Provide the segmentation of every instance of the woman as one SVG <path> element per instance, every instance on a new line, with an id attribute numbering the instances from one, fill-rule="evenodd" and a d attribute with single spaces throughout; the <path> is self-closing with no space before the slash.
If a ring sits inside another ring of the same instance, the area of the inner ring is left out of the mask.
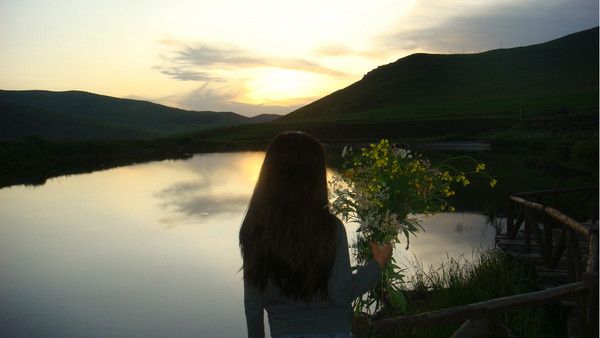
<path id="1" fill-rule="evenodd" d="M 286 132 L 274 137 L 268 149 L 246 215 L 241 226 L 239 237 L 243 261 L 244 303 L 249 337 L 264 337 L 263 308 L 267 311 L 271 333 L 273 337 L 327 337 L 350 337 L 352 317 L 351 301 L 369 290 L 378 280 L 381 268 L 391 256 L 392 248 L 388 245 L 381 247 L 371 242 L 371 247 L 374 259 L 357 270 L 355 274 L 351 274 L 346 233 L 343 225 L 328 209 L 326 170 L 324 149 L 314 137 L 300 132 Z"/>

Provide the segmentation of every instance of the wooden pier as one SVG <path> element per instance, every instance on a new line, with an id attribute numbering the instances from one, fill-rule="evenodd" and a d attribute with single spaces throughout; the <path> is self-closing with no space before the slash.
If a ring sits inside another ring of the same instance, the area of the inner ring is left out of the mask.
<path id="1" fill-rule="evenodd" d="M 531 263 L 535 266 L 537 273 L 538 281 L 538 285 L 543 288 L 555 287 L 561 285 L 574 281 L 569 272 L 568 260 L 566 255 L 561 255 L 555 266 L 550 266 L 545 262 L 542 251 L 535 240 L 530 242 L 529 246 L 527 246 L 527 239 L 524 231 L 520 231 L 512 238 L 505 233 L 496 235 L 496 245 L 504 251 L 517 259 Z M 585 236 L 577 236 L 577 247 L 579 266 L 585 266 L 587 258 L 587 248 L 588 244 Z M 552 229 L 552 247 L 560 247 L 560 242 L 563 235 L 562 229 Z"/>
<path id="2" fill-rule="evenodd" d="M 587 187 L 560 191 L 556 190 L 549 190 L 519 193 L 508 196 L 509 205 L 505 232 L 497 234 L 496 239 L 497 246 L 514 257 L 534 264 L 538 273 L 538 282 L 540 287 L 552 287 L 580 280 L 587 267 L 589 260 L 593 260 L 594 253 L 589 250 L 598 251 L 597 237 L 598 233 L 598 187 Z M 557 210 L 555 205 L 558 194 L 571 194 L 574 193 L 583 193 L 587 195 L 571 210 L 571 214 L 588 205 L 590 211 L 588 219 L 578 221 Z M 551 206 L 543 205 L 544 197 L 552 197 Z"/>
<path id="3" fill-rule="evenodd" d="M 551 190 L 520 193 L 508 196 L 509 203 L 506 227 L 506 231 L 496 235 L 496 246 L 514 257 L 535 265 L 538 286 L 545 290 L 580 281 L 587 281 L 591 288 L 587 296 L 575 295 L 561 299 L 561 304 L 571 310 L 569 327 L 572 332 L 571 336 L 591 336 L 590 327 L 598 327 L 598 187 L 587 187 L 561 191 Z M 573 213 L 587 206 L 589 218 L 578 221 L 556 209 L 557 198 L 559 194 L 573 194 L 574 192 L 586 196 L 570 211 Z M 549 196 L 551 200 L 552 206 L 542 204 Z M 577 332 L 588 332 L 585 334 L 577 334 Z M 518 212 L 513 211 L 515 206 Z"/>
<path id="4" fill-rule="evenodd" d="M 497 313 L 547 303 L 559 301 L 571 310 L 568 326 L 568 337 L 598 337 L 598 187 L 587 187 L 560 191 L 554 190 L 527 192 L 508 196 L 509 206 L 507 214 L 507 225 L 505 231 L 496 236 L 497 246 L 514 257 L 532 263 L 536 267 L 539 287 L 543 290 L 419 314 L 385 319 L 372 323 L 372 328 L 380 337 L 397 337 L 399 332 L 415 327 L 436 325 L 456 321 L 466 321 L 451 338 L 478 337 L 482 336 L 482 327 L 493 327 L 500 328 L 504 327 L 493 315 Z M 552 196 L 555 203 L 559 193 L 583 193 L 587 196 L 571 210 L 571 214 L 586 206 L 590 207 L 589 220 L 578 221 L 554 208 L 541 203 L 544 196 Z M 507 329 L 493 337 L 517 337 L 517 334 Z M 519 210 L 513 213 L 514 207 Z"/>

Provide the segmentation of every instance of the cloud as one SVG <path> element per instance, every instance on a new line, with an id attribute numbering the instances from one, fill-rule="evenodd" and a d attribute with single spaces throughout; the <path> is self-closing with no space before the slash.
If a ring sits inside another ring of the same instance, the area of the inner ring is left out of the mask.
<path id="1" fill-rule="evenodd" d="M 214 189 L 214 183 L 203 177 L 204 181 L 201 180 L 175 183 L 154 195 L 161 200 L 160 206 L 169 209 L 173 209 L 177 212 L 190 216 L 198 216 L 202 217 L 217 213 L 230 212 L 244 210 L 246 207 L 250 196 L 246 195 L 237 195 L 223 194 L 218 197 L 205 193 Z"/>
<path id="2" fill-rule="evenodd" d="M 317 98 L 302 97 L 278 102 L 252 87 L 253 81 L 261 71 L 256 69 L 271 67 L 306 72 L 322 76 L 314 81 L 328 80 L 336 85 L 354 77 L 337 69 L 347 69 L 350 74 L 360 68 L 368 70 L 416 52 L 443 53 L 475 53 L 502 47 L 507 48 L 544 42 L 571 33 L 598 25 L 598 0 L 497 0 L 493 1 L 467 0 L 420 0 L 415 2 L 398 19 L 396 26 L 386 25 L 386 30 L 373 37 L 367 42 L 330 41 L 312 49 L 312 55 L 296 57 L 298 53 L 289 57 L 269 55 L 228 44 L 183 41 L 168 36 L 159 41 L 164 50 L 157 68 L 161 73 L 179 81 L 198 82 L 199 86 L 193 90 L 168 100 L 183 108 L 201 110 L 233 111 L 249 116 L 265 113 L 285 114 Z M 247 104 L 258 100 L 262 100 L 262 104 Z"/>
<path id="3" fill-rule="evenodd" d="M 175 56 L 173 59 L 182 63 L 202 66 L 223 65 L 251 66 L 262 65 L 263 63 L 257 57 L 253 57 L 243 50 L 235 48 L 226 48 L 210 47 L 201 45 L 196 47 L 186 46 L 182 49 L 178 50 L 174 52 Z"/>
<path id="4" fill-rule="evenodd" d="M 193 81 L 216 82 L 222 82 L 225 81 L 221 78 L 215 77 L 203 72 L 199 72 L 184 68 L 176 67 L 163 68 L 159 67 L 154 68 L 159 69 L 162 74 L 166 75 L 178 80 L 185 81 Z"/>
<path id="5" fill-rule="evenodd" d="M 128 98 L 158 102 L 166 105 L 188 110 L 203 111 L 232 112 L 246 116 L 251 117 L 262 114 L 271 114 L 284 115 L 301 107 L 307 103 L 315 100 L 319 97 L 305 97 L 297 98 L 291 102 L 281 102 L 273 101 L 267 104 L 250 104 L 237 101 L 237 97 L 241 97 L 245 94 L 244 81 L 235 81 L 229 82 L 224 80 L 220 81 L 207 82 L 188 92 L 181 94 L 176 94 L 158 97 L 130 96 Z"/>
<path id="6" fill-rule="evenodd" d="M 233 112 L 247 116 L 255 116 L 261 114 L 286 114 L 302 106 L 304 104 L 290 105 L 266 105 L 262 104 L 258 105 L 236 102 L 236 98 L 243 94 L 244 88 L 241 86 L 224 85 L 220 87 L 216 87 L 210 84 L 204 84 L 196 89 L 177 98 L 171 98 L 182 108 L 194 110 L 203 110 L 224 111 Z M 302 103 L 309 102 L 314 98 L 304 98 Z"/>
<path id="7" fill-rule="evenodd" d="M 593 27 L 598 25 L 598 2 L 587 0 L 553 0 L 510 3 L 498 3 L 494 5 L 484 6 L 473 3 L 464 5 L 459 12 L 454 7 L 439 6 L 434 2 L 422 2 L 413 10 L 413 14 L 408 22 L 394 32 L 383 34 L 373 48 L 386 53 L 401 53 L 405 55 L 414 52 L 454 53 L 469 52 L 479 52 L 502 47 L 513 47 L 545 42 L 578 31 Z"/>
<path id="8" fill-rule="evenodd" d="M 256 101 L 256 96 L 248 95 L 251 82 L 256 79 L 257 73 L 255 69 L 269 67 L 315 74 L 331 78 L 343 78 L 349 76 L 346 73 L 320 65 L 316 62 L 303 58 L 271 56 L 240 48 L 225 45 L 201 43 L 191 44 L 169 37 L 165 37 L 157 42 L 167 49 L 159 56 L 160 64 L 153 68 L 171 78 L 179 81 L 200 82 L 200 86 L 188 93 L 160 98 L 160 102 L 168 102 L 181 108 L 195 110 L 229 111 L 248 116 L 253 116 L 261 114 L 286 114 L 317 98 L 318 97 L 300 97 L 281 99 L 274 97 L 267 97 L 261 96 L 261 104 L 246 103 L 241 100 Z"/>
<path id="9" fill-rule="evenodd" d="M 162 64 L 156 67 L 164 74 L 176 79 L 186 81 L 209 81 L 220 80 L 220 77 L 208 74 L 212 72 L 262 67 L 270 67 L 302 71 L 332 76 L 344 77 L 346 73 L 320 65 L 315 62 L 302 58 L 269 56 L 235 47 L 212 46 L 205 43 L 192 46 L 170 38 L 159 40 L 161 45 L 171 48 L 169 52 L 161 56 Z M 203 71 L 195 71 L 199 66 Z"/>

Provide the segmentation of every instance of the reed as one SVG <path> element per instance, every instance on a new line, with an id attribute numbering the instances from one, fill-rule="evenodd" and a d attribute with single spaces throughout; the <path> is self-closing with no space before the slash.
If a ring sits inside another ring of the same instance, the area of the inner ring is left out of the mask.
<path id="1" fill-rule="evenodd" d="M 484 251 L 475 251 L 470 259 L 463 256 L 458 258 L 448 257 L 441 265 L 425 267 L 415 259 L 409 267 L 413 272 L 405 286 L 409 295 L 408 312 L 414 314 L 482 301 L 500 297 L 541 290 L 536 284 L 536 274 L 533 266 L 515 260 L 497 248 Z M 566 312 L 557 303 L 507 312 L 498 315 L 498 319 L 522 337 L 566 337 Z M 458 322 L 449 324 L 416 329 L 401 337 L 450 337 L 462 323 Z"/>

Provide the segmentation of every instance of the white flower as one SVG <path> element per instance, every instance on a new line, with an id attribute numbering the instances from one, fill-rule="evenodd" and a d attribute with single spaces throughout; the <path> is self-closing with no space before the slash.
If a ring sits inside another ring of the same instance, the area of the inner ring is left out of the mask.
<path id="1" fill-rule="evenodd" d="M 344 158 L 348 153 L 352 152 L 352 147 L 350 146 L 344 146 L 341 157 Z"/>
<path id="2" fill-rule="evenodd" d="M 410 153 L 411 151 L 406 149 L 400 148 L 395 148 L 393 151 L 395 156 L 399 157 L 403 159 L 407 157 L 410 158 L 412 158 L 412 154 L 411 156 Z"/>

